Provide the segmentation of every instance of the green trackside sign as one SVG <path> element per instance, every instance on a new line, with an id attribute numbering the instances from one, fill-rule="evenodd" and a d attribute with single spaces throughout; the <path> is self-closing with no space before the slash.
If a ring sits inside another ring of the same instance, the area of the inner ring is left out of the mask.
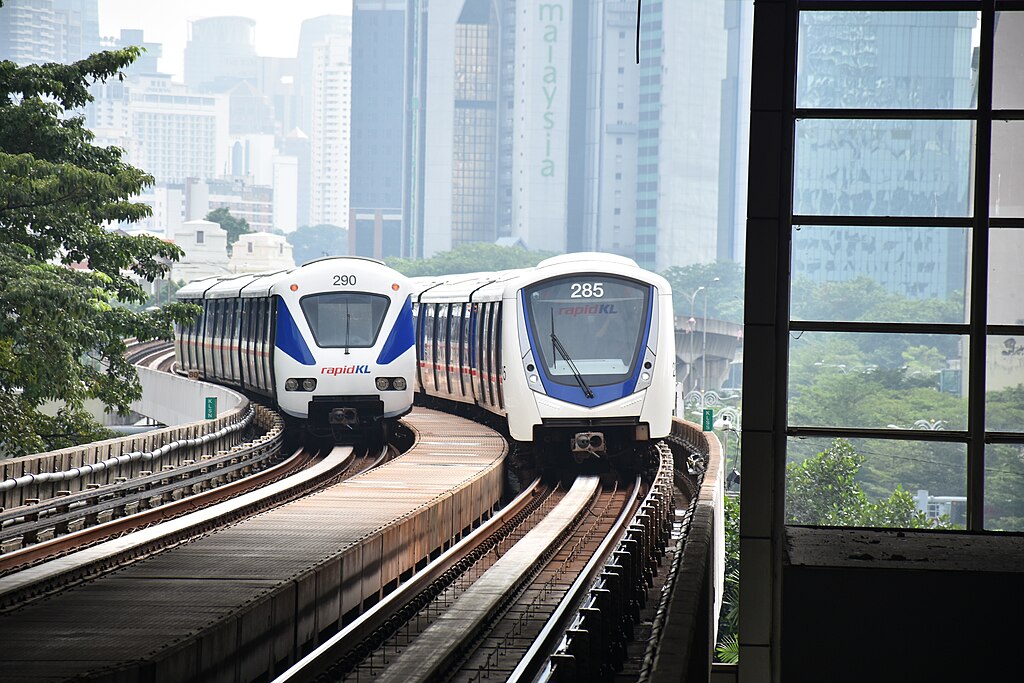
<path id="1" fill-rule="evenodd" d="M 217 415 L 217 397 L 205 397 L 205 419 L 216 419 Z"/>
<path id="2" fill-rule="evenodd" d="M 714 412 L 712 408 L 707 408 L 703 410 L 703 426 L 702 424 L 703 431 L 713 431 L 713 412 Z"/>

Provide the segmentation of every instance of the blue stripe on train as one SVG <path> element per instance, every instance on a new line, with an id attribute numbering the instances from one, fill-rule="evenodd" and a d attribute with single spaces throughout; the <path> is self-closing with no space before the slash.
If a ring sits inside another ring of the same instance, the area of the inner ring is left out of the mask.
<path id="1" fill-rule="evenodd" d="M 298 328 L 285 301 L 279 298 L 278 303 L 277 317 L 276 340 L 275 346 L 298 362 L 307 365 L 315 365 L 316 362 Z"/>
<path id="2" fill-rule="evenodd" d="M 386 365 L 394 361 L 414 345 L 415 341 L 415 333 L 412 309 L 411 295 L 406 300 L 392 329 L 390 334 L 383 347 L 377 360 L 377 365 Z"/>

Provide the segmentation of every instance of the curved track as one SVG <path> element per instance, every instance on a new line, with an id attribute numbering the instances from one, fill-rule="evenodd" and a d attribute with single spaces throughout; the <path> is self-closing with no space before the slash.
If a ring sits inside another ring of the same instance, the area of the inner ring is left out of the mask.
<path id="1" fill-rule="evenodd" d="M 410 451 L 388 463 L 315 494 L 307 496 L 49 596 L 10 609 L 0 616 L 0 641 L 5 643 L 5 663 L 0 669 L 0 681 L 59 681 L 73 678 L 126 681 L 251 680 L 283 671 L 297 656 L 332 634 L 348 618 L 354 617 L 484 519 L 499 503 L 505 442 L 498 434 L 478 425 L 430 411 L 416 410 L 406 421 L 419 437 Z M 2 580 L 15 580 L 20 571 Z"/>

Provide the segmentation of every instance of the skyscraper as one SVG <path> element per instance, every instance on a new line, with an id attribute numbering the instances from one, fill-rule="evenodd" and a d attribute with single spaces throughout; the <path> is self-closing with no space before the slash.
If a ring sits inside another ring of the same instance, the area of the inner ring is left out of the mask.
<path id="1" fill-rule="evenodd" d="M 403 255 L 402 224 L 402 182 L 406 103 L 406 0 L 354 0 L 352 21 L 352 102 L 351 116 L 349 226 L 350 253 L 378 257 Z"/>

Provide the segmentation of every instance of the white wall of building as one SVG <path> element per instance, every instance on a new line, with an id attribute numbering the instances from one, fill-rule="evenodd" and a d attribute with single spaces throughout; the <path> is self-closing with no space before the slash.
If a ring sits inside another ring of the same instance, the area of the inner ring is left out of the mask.
<path id="1" fill-rule="evenodd" d="M 298 228 L 297 214 L 298 210 L 298 181 L 299 173 L 297 156 L 279 155 L 273 157 L 272 167 L 273 171 L 273 227 L 286 233 L 292 232 Z"/>
<path id="2" fill-rule="evenodd" d="M 270 233 L 251 233 L 241 235 L 239 240 L 233 244 L 229 267 L 232 273 L 253 273 L 293 268 L 295 264 L 292 252 L 292 247 L 283 236 Z"/>
<path id="3" fill-rule="evenodd" d="M 229 274 L 227 251 L 227 233 L 216 223 L 201 219 L 183 222 L 174 241 L 185 252 L 182 258 L 172 265 L 171 280 L 183 280 L 187 282 L 208 277 Z"/>

